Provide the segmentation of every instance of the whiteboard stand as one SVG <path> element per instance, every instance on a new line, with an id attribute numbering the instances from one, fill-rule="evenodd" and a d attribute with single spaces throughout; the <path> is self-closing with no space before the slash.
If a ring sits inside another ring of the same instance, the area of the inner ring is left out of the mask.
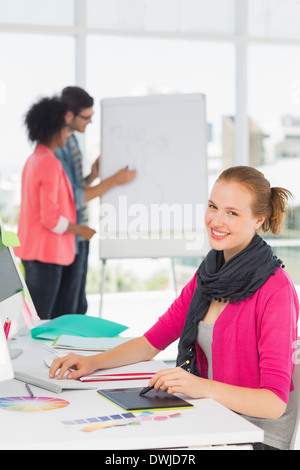
<path id="1" fill-rule="evenodd" d="M 105 258 L 106 259 L 102 259 L 102 267 L 103 265 L 102 272 L 101 288 L 100 299 L 100 319 L 102 315 L 103 302 L 103 298 L 105 289 L 106 271 L 107 263 L 107 259 Z"/>
<path id="2" fill-rule="evenodd" d="M 100 318 L 102 317 L 103 303 L 104 294 L 105 290 L 106 273 L 107 267 L 107 258 L 103 258 L 102 261 L 102 278 L 101 282 L 100 301 Z M 175 260 L 174 258 L 170 258 L 171 262 L 172 278 L 173 284 L 173 288 L 175 292 L 175 298 L 177 298 L 178 292 L 177 286 L 177 282 L 175 268 Z"/>
<path id="3" fill-rule="evenodd" d="M 175 268 L 175 262 L 174 258 L 171 258 L 172 275 L 173 283 L 173 288 L 175 292 L 175 297 L 177 298 L 178 293 L 177 286 L 177 282 Z"/>

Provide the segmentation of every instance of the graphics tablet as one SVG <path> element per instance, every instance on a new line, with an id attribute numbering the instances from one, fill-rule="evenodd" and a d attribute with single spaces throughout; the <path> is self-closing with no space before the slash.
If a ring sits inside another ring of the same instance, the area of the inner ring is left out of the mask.
<path id="1" fill-rule="evenodd" d="M 130 411 L 152 410 L 184 408 L 192 408 L 193 405 L 182 399 L 174 395 L 170 395 L 166 392 L 161 391 L 157 392 L 154 390 L 149 391 L 146 395 L 142 396 L 139 395 L 143 388 L 125 388 L 119 389 L 98 390 L 98 393 L 104 397 L 110 400 L 125 410 Z"/>

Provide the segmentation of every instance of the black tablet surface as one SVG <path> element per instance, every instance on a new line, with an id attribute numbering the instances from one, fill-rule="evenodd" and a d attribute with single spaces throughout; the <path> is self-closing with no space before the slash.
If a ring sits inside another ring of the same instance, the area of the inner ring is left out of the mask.
<path id="1" fill-rule="evenodd" d="M 143 388 L 124 388 L 122 389 L 118 389 L 98 390 L 98 393 L 104 397 L 110 400 L 125 410 L 130 411 L 152 410 L 184 408 L 192 408 L 193 405 L 182 399 L 174 395 L 170 395 L 166 392 L 151 390 L 146 395 L 142 396 L 139 395 Z"/>

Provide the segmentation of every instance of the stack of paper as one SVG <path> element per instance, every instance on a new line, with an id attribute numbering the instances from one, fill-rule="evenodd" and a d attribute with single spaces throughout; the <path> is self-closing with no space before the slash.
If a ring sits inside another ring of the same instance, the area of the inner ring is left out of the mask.
<path id="1" fill-rule="evenodd" d="M 104 337 L 97 338 L 83 337 L 68 335 L 62 335 L 54 342 L 52 346 L 56 349 L 60 349 L 84 351 L 97 351 L 99 352 L 108 350 L 113 348 L 128 341 L 133 338 L 124 338 L 116 337 L 112 338 Z"/>

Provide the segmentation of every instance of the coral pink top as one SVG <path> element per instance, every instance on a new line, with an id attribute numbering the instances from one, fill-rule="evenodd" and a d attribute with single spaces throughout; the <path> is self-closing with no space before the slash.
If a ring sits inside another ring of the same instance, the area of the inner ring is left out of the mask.
<path id="1" fill-rule="evenodd" d="M 34 152 L 27 160 L 22 175 L 22 184 L 21 207 L 18 232 L 21 246 L 15 249 L 15 255 L 24 260 L 37 261 L 62 265 L 69 265 L 75 260 L 75 234 L 65 233 L 69 223 L 76 223 L 76 210 L 72 187 L 60 162 L 49 148 L 39 143 Z"/>
<path id="2" fill-rule="evenodd" d="M 212 353 L 213 379 L 220 382 L 249 388 L 262 389 L 269 389 L 287 404 L 289 393 L 293 389 L 292 376 L 294 366 L 293 356 L 297 338 L 297 324 L 299 312 L 299 301 L 293 284 L 289 275 L 280 267 L 252 297 L 234 304 L 228 304 L 215 323 L 213 333 Z M 196 287 L 196 274 L 169 309 L 145 335 L 147 339 L 155 348 L 162 350 L 179 338 L 183 329 L 189 305 Z M 195 342 L 196 347 L 197 361 L 202 377 L 207 378 L 208 368 L 206 357 L 198 344 Z"/>

